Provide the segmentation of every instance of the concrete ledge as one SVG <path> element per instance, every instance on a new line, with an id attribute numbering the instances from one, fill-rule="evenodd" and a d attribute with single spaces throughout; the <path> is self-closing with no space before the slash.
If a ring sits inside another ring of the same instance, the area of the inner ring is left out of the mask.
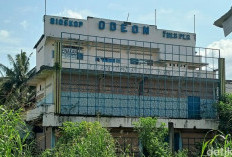
<path id="1" fill-rule="evenodd" d="M 138 121 L 138 118 L 120 117 L 94 117 L 74 116 L 57 116 L 51 113 L 52 114 L 45 114 L 43 117 L 43 126 L 61 126 L 63 122 L 68 121 L 77 122 L 86 121 L 91 122 L 98 121 L 105 127 L 123 127 L 132 128 L 134 122 Z M 195 129 L 217 129 L 218 127 L 219 122 L 217 120 L 209 119 L 194 120 L 190 119 L 163 119 L 159 118 L 158 121 L 158 125 L 162 122 L 166 124 L 166 126 L 168 126 L 168 122 L 173 122 L 174 126 L 174 128 Z"/>
<path id="2" fill-rule="evenodd" d="M 26 116 L 26 121 L 31 121 L 36 119 L 40 116 L 42 115 L 43 108 L 44 107 L 40 106 L 36 108 L 31 110 L 27 111 Z"/>
<path id="3" fill-rule="evenodd" d="M 40 106 L 35 108 L 36 109 L 34 109 L 27 111 L 26 116 L 26 121 L 30 121 L 34 120 L 38 118 L 42 115 L 44 114 L 48 114 L 52 113 L 53 115 L 54 111 L 54 105 L 44 105 L 44 104 Z"/>

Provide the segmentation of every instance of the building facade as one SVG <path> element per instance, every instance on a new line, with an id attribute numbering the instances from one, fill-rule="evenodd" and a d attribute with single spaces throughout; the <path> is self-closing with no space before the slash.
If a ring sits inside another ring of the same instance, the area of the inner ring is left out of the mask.
<path id="1" fill-rule="evenodd" d="M 226 80 L 226 86 L 225 84 L 226 89 L 226 93 L 231 94 L 232 92 L 232 80 Z"/>
<path id="2" fill-rule="evenodd" d="M 27 111 L 27 121 L 33 122 L 38 144 L 41 149 L 54 147 L 56 140 L 57 129 L 64 121 L 99 121 L 105 127 L 109 128 L 112 134 L 121 146 L 129 144 L 132 153 L 139 155 L 139 141 L 137 135 L 133 130 L 133 122 L 137 121 L 139 117 L 157 117 L 159 122 L 172 123 L 174 128 L 173 137 L 174 137 L 173 146 L 175 150 L 183 148 L 193 150 L 196 143 L 203 140 L 206 132 L 212 129 L 217 129 L 218 124 L 216 111 L 213 105 L 219 98 L 221 86 L 220 82 L 220 50 L 196 47 L 196 35 L 192 33 L 159 29 L 155 26 L 128 22 L 89 17 L 85 20 L 53 16 L 44 16 L 44 33 L 36 44 L 36 75 L 29 80 L 28 84 L 36 87 L 36 103 L 33 109 Z"/>

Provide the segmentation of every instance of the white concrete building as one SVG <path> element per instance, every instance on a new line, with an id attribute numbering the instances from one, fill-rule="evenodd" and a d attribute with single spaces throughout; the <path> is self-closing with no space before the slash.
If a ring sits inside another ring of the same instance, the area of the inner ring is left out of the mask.
<path id="1" fill-rule="evenodd" d="M 217 101 L 220 93 L 218 69 L 217 65 L 219 54 L 219 50 L 196 47 L 196 35 L 192 33 L 158 29 L 157 26 L 89 17 L 85 20 L 53 16 L 44 16 L 44 33 L 36 44 L 36 66 L 37 74 L 28 81 L 29 84 L 36 87 L 37 92 L 35 108 L 27 112 L 27 120 L 34 123 L 36 135 L 42 149 L 53 147 L 56 141 L 55 133 L 58 127 L 65 121 L 100 121 L 104 127 L 111 128 L 112 135 L 116 138 L 123 137 L 122 145 L 130 139 L 131 145 L 131 151 L 138 156 L 138 140 L 137 135 L 133 130 L 133 122 L 138 120 L 139 117 L 157 117 L 160 122 L 173 123 L 175 132 L 174 145 L 175 150 L 183 148 L 194 149 L 194 144 L 204 139 L 205 132 L 212 129 L 217 129 L 218 125 L 216 112 L 212 104 Z"/>

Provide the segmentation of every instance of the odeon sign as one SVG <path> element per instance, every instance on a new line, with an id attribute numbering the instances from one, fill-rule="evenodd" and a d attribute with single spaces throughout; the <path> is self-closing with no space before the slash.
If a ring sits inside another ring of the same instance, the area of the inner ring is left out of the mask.
<path id="1" fill-rule="evenodd" d="M 81 21 L 69 20 L 68 18 L 66 19 L 54 18 L 50 18 L 50 24 L 55 25 L 65 26 L 72 27 L 81 27 L 83 26 L 83 22 Z M 127 25 L 126 21 L 119 26 L 120 27 L 120 31 L 124 33 L 128 31 Z M 117 29 L 117 24 L 114 22 L 110 22 L 109 25 L 109 30 L 112 31 L 116 31 Z M 99 20 L 98 25 L 99 30 L 104 30 L 106 27 L 106 22 L 104 21 L 100 21 Z M 135 34 L 136 34 L 140 32 L 138 25 L 132 25 L 131 28 L 131 32 Z M 149 27 L 147 26 L 143 26 L 141 29 L 141 33 L 147 35 L 149 34 Z"/>
<path id="2" fill-rule="evenodd" d="M 124 33 L 128 31 L 127 25 L 129 24 L 127 22 L 123 22 L 125 23 L 120 24 L 120 31 Z M 139 33 L 140 31 L 138 25 L 132 25 L 130 31 L 135 34 Z M 109 25 L 109 30 L 112 31 L 116 31 L 117 29 L 117 24 L 114 22 L 110 22 Z M 141 29 L 141 33 L 147 35 L 149 34 L 149 26 L 143 26 Z M 106 26 L 106 25 L 105 21 L 99 21 L 98 26 L 98 27 L 100 30 L 104 30 Z"/>
<path id="3" fill-rule="evenodd" d="M 140 27 L 137 25 L 132 25 L 130 28 L 127 26 L 132 24 L 128 22 L 124 22 L 121 24 L 116 24 L 116 22 L 113 22 L 107 23 L 104 21 L 99 21 L 98 24 L 98 28 L 99 30 L 103 30 L 107 28 L 106 27 L 111 31 L 115 31 L 119 28 L 122 33 L 126 33 L 126 32 L 130 31 L 134 34 L 141 33 L 145 35 L 149 35 L 149 26 L 146 26 Z M 50 24 L 55 25 L 65 26 L 70 27 L 81 27 L 83 26 L 83 22 L 81 21 L 71 20 L 67 18 L 62 19 L 60 18 L 50 18 Z M 162 36 L 163 38 L 178 39 L 186 40 L 190 40 L 190 35 L 188 34 L 180 33 L 176 33 L 165 31 L 163 31 Z M 106 26 L 107 24 L 108 26 Z"/>

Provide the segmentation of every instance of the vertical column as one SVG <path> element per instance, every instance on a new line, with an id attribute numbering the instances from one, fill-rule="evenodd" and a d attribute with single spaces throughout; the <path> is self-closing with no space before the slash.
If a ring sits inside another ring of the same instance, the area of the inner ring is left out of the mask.
<path id="1" fill-rule="evenodd" d="M 169 141 L 169 145 L 171 152 L 174 152 L 174 127 L 173 122 L 169 122 L 168 125 L 168 129 Z"/>
<path id="2" fill-rule="evenodd" d="M 54 148 L 55 147 L 56 139 L 55 132 L 55 128 L 54 127 L 50 128 L 52 129 L 51 132 L 51 148 Z"/>
<path id="3" fill-rule="evenodd" d="M 59 114 L 61 109 L 60 110 L 61 106 L 61 102 L 60 104 L 61 98 L 61 72 L 62 64 L 62 60 L 61 51 L 62 53 L 61 47 L 61 43 L 59 42 L 57 42 L 55 50 L 55 62 L 54 66 L 55 70 L 54 81 L 54 96 L 55 112 L 57 114 Z"/>
<path id="4" fill-rule="evenodd" d="M 220 80 L 219 84 L 220 82 L 219 87 L 219 96 L 220 100 L 221 98 L 225 93 L 225 58 L 219 58 L 218 60 L 219 74 L 219 82 Z"/>
<path id="5" fill-rule="evenodd" d="M 51 140 L 52 136 L 51 131 L 52 133 L 52 128 L 50 127 L 44 127 L 45 141 L 45 149 L 51 149 L 52 148 L 51 145 Z"/>
<path id="6" fill-rule="evenodd" d="M 45 148 L 46 149 L 50 149 L 54 147 L 55 145 L 55 128 L 51 127 L 44 127 L 44 135 L 45 139 L 44 137 L 45 141 L 45 146 L 44 144 Z"/>

